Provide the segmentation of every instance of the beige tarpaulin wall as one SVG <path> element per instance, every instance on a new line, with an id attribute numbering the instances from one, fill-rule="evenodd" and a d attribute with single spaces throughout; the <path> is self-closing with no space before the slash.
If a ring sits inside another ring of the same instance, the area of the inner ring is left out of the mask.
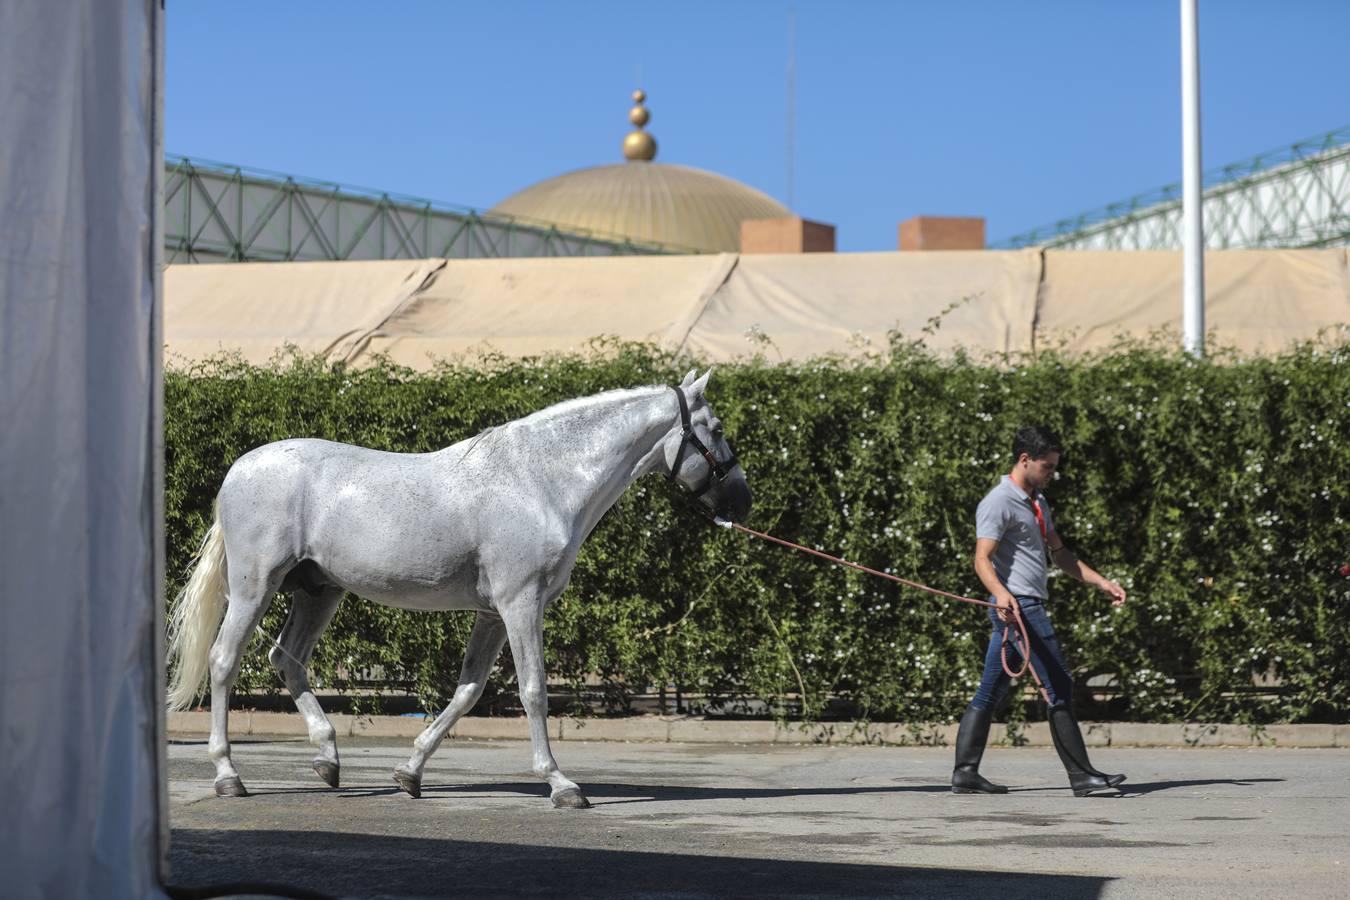
<path id="1" fill-rule="evenodd" d="M 352 352 L 353 345 L 423 286 L 429 276 L 446 265 L 442 259 L 405 261 L 307 262 L 167 266 L 164 281 L 166 346 L 171 367 L 217 354 L 223 350 L 237 351 L 250 362 L 264 363 L 287 342 L 308 353 L 321 353 L 340 358 Z"/>
<path id="2" fill-rule="evenodd" d="M 855 355 L 882 350 L 892 329 L 942 350 L 960 346 L 977 353 L 1027 351 L 1059 344 L 1074 352 L 1103 348 L 1120 335 L 1143 338 L 1164 328 L 1181 329 L 1181 255 L 1167 251 L 1054 251 L 1022 250 L 788 255 L 500 259 L 449 261 L 274 263 L 170 266 L 165 277 L 166 345 L 172 367 L 229 349 L 261 363 L 287 344 L 337 360 L 359 361 L 379 352 L 413 368 L 427 368 L 434 359 L 473 358 L 487 351 L 516 356 L 583 349 L 597 335 L 652 342 L 716 362 L 762 353 L 769 359 L 800 360 L 824 354 Z M 1345 249 L 1326 250 L 1210 251 L 1207 255 L 1208 325 L 1220 342 L 1250 352 L 1271 352 L 1350 321 L 1350 280 Z M 923 330 L 938 315 L 942 325 L 931 335 Z"/>
<path id="3" fill-rule="evenodd" d="M 733 274 L 682 331 L 672 335 L 670 344 L 711 360 L 726 360 L 751 351 L 747 333 L 760 334 L 766 358 L 798 360 L 829 353 L 852 354 L 886 349 L 888 331 L 896 329 L 912 337 L 927 337 L 931 347 L 945 349 L 959 344 L 983 350 L 1008 351 L 1029 347 L 1040 267 L 1037 251 L 994 252 L 954 251 L 942 253 L 902 253 L 755 255 L 742 256 Z M 952 307 L 932 336 L 922 334 L 929 320 Z"/>
<path id="4" fill-rule="evenodd" d="M 613 335 L 626 340 L 666 343 L 675 324 L 686 320 L 721 286 L 737 261 L 734 254 L 592 258 L 549 258 L 478 260 L 449 263 L 428 287 L 404 303 L 373 332 L 363 353 L 387 353 L 394 361 L 413 367 L 425 367 L 431 358 L 491 351 L 517 356 L 580 350 L 597 335 Z"/>
<path id="5" fill-rule="evenodd" d="M 1295 341 L 1314 338 L 1321 328 L 1350 324 L 1350 280 L 1346 249 L 1300 251 L 1284 250 L 1209 251 L 1205 255 L 1206 329 L 1213 332 L 1218 343 L 1250 352 L 1277 352 Z M 1142 336 L 1164 327 L 1179 335 L 1182 330 L 1182 254 L 1174 251 L 1058 251 L 1045 253 L 1045 274 L 1037 325 L 1042 342 L 1061 342 L 1071 351 L 1087 351 L 1107 347 L 1119 333 Z"/>

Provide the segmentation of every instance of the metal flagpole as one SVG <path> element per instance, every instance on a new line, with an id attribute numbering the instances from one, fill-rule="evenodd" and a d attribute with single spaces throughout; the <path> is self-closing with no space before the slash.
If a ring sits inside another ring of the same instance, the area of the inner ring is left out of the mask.
<path id="1" fill-rule="evenodd" d="M 1181 29 L 1183 165 L 1183 208 L 1182 221 L 1184 288 L 1183 328 L 1185 350 L 1196 356 L 1204 356 L 1205 317 L 1204 300 L 1204 248 L 1198 55 L 1198 0 L 1180 0 Z"/>
<path id="2" fill-rule="evenodd" d="M 788 8 L 788 53 L 786 77 L 787 103 L 786 132 L 787 205 L 790 211 L 795 209 L 795 92 L 796 71 L 795 38 L 796 33 L 795 8 Z"/>

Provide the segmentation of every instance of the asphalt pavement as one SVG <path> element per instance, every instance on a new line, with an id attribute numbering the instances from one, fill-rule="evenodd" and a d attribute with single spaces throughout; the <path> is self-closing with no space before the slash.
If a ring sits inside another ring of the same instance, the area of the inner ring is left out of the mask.
<path id="1" fill-rule="evenodd" d="M 981 773 L 1011 786 L 1006 796 L 960 796 L 949 793 L 951 750 L 943 748 L 590 742 L 568 740 L 553 747 L 561 767 L 591 798 L 591 810 L 553 810 L 545 786 L 531 775 L 527 741 L 459 739 L 445 742 L 426 769 L 421 800 L 398 792 L 390 772 L 412 749 L 407 739 L 348 738 L 342 742 L 342 786 L 329 790 L 309 769 L 313 750 L 304 739 L 250 737 L 234 742 L 232 756 L 251 797 L 216 798 L 204 739 L 194 736 L 169 742 L 173 883 L 188 886 L 260 881 L 295 886 L 335 898 L 566 897 L 660 898 L 762 897 L 1225 898 L 1350 898 L 1350 749 L 1095 749 L 1097 767 L 1130 775 L 1119 796 L 1074 798 L 1052 749 L 989 749 Z"/>

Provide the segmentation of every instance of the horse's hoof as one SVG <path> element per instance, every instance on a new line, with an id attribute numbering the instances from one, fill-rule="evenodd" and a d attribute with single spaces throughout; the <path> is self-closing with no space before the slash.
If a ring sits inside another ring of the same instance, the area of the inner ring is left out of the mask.
<path id="1" fill-rule="evenodd" d="M 578 788 L 570 788 L 551 794 L 552 805 L 556 808 L 585 809 L 592 805 Z"/>
<path id="2" fill-rule="evenodd" d="M 232 776 L 225 779 L 216 781 L 214 785 L 215 791 L 218 796 L 225 797 L 247 797 L 248 793 L 238 776 Z"/>
<path id="3" fill-rule="evenodd" d="M 399 784 L 400 788 L 413 798 L 421 798 L 421 780 L 419 776 L 406 773 L 399 770 L 395 770 L 394 775 L 394 780 Z"/>
<path id="4" fill-rule="evenodd" d="M 331 788 L 335 789 L 339 787 L 340 777 L 340 766 L 341 765 L 320 759 L 313 762 L 313 768 L 316 774 Z"/>

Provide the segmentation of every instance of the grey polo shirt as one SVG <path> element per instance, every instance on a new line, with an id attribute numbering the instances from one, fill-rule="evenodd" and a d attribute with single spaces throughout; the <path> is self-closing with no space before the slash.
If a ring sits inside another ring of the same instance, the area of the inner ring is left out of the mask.
<path id="1" fill-rule="evenodd" d="M 998 578 L 1014 596 L 1029 596 L 1048 601 L 1047 568 L 1047 548 L 1034 512 L 1031 499 L 1006 475 L 987 493 L 978 506 L 976 517 L 976 537 L 996 540 L 998 544 L 991 558 Z M 1038 492 L 1037 497 L 1046 526 L 1046 536 L 1055 533 L 1048 500 Z"/>

